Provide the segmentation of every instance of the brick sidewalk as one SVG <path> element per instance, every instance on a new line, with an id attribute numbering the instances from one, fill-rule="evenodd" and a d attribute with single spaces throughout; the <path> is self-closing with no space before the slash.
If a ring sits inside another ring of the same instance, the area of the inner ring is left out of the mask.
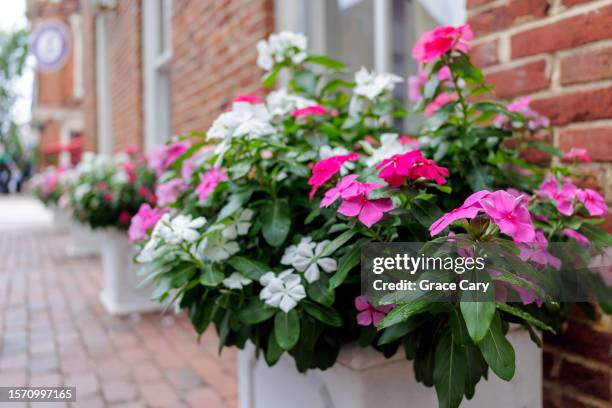
<path id="1" fill-rule="evenodd" d="M 180 407 L 187 406 L 211 408 L 238 407 L 234 350 L 225 349 L 222 358 L 218 356 L 215 334 L 209 330 L 198 345 L 195 333 L 184 316 L 153 314 L 120 318 L 107 315 L 98 301 L 101 283 L 100 262 L 98 258 L 70 259 L 64 251 L 66 237 L 47 228 L 30 227 L 30 229 L 0 231 L 0 386 L 76 386 L 78 402 L 74 406 L 91 408 L 100 407 Z M 44 407 L 67 406 L 63 404 L 40 403 L 31 405 Z M 0 403 L 1 408 L 10 406 Z"/>

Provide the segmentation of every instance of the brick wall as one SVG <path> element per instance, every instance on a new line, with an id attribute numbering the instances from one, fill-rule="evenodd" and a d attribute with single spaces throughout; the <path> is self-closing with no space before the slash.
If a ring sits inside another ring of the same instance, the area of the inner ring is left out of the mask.
<path id="1" fill-rule="evenodd" d="M 81 12 L 83 40 L 83 81 L 84 93 L 82 105 L 83 109 L 84 125 L 84 138 L 85 142 L 84 149 L 88 151 L 96 151 L 96 145 L 97 128 L 96 79 L 95 71 L 96 63 L 95 40 L 95 17 L 91 1 L 83 1 L 81 5 Z"/>
<path id="2" fill-rule="evenodd" d="M 273 0 L 226 0 L 222 1 L 204 0 L 173 0 L 172 36 L 173 58 L 171 66 L 172 128 L 174 135 L 197 130 L 205 131 L 211 123 L 226 107 L 236 94 L 260 92 L 260 79 L 263 72 L 255 66 L 256 55 L 255 44 L 274 30 Z"/>
<path id="3" fill-rule="evenodd" d="M 498 97 L 509 100 L 524 95 L 531 95 L 533 107 L 550 118 L 554 128 L 553 143 L 564 150 L 574 146 L 586 148 L 595 162 L 585 166 L 584 170 L 594 175 L 608 201 L 612 203 L 612 0 L 467 0 L 470 23 L 477 37 L 472 53 L 476 63 L 482 67 L 489 81 L 496 86 L 495 92 Z M 575 312 L 572 318 L 557 336 L 545 336 L 544 383 L 545 407 L 610 407 L 612 403 L 612 360 L 611 356 L 612 336 L 612 322 L 609 317 L 597 315 L 594 322 Z M 609 216 L 605 226 L 611 231 L 612 221 Z"/>

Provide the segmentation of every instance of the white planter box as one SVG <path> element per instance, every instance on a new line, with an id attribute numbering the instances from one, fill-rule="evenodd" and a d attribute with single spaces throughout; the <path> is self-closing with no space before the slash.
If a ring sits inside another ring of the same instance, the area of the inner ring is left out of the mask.
<path id="1" fill-rule="evenodd" d="M 134 248 L 128 241 L 127 234 L 116 230 L 108 229 L 100 232 L 100 242 L 103 271 L 103 290 L 100 296 L 102 303 L 109 314 L 118 315 L 156 311 L 162 310 L 163 306 L 158 302 L 150 300 L 152 291 L 151 286 L 141 286 L 142 277 L 137 275 L 138 267 L 133 261 Z"/>
<path id="2" fill-rule="evenodd" d="M 99 255 L 100 251 L 99 233 L 91 229 L 91 228 L 71 219 L 68 226 L 69 238 L 66 248 L 67 255 L 71 257 L 85 257 Z"/>
<path id="3" fill-rule="evenodd" d="M 61 232 L 65 232 L 69 230 L 71 222 L 70 214 L 67 211 L 56 205 L 49 206 L 49 208 L 52 214 L 53 224 L 53 228 L 57 231 Z"/>
<path id="4" fill-rule="evenodd" d="M 273 367 L 268 367 L 262 355 L 257 361 L 254 355 L 254 346 L 250 344 L 239 355 L 239 378 L 240 408 L 369 408 L 373 407 L 396 408 L 416 407 L 421 408 L 438 407 L 435 390 L 416 382 L 411 362 L 405 359 L 401 348 L 393 358 L 387 359 L 373 349 L 364 349 L 354 345 L 348 346 L 342 350 L 336 364 L 328 370 L 311 370 L 304 374 L 298 373 L 291 357 L 285 356 Z M 461 407 L 530 408 L 541 407 L 542 372 L 541 361 L 541 351 L 530 339 L 526 330 L 513 330 L 508 336 L 515 349 L 517 358 L 515 376 L 511 382 L 502 381 L 489 370 L 489 381 L 482 380 L 477 386 L 473 400 L 463 400 Z"/>

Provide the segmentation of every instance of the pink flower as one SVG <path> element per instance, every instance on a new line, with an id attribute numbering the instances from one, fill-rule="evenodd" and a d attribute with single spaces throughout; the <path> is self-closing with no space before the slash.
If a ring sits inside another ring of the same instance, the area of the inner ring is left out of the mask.
<path id="1" fill-rule="evenodd" d="M 426 71 L 420 67 L 416 75 L 410 76 L 408 78 L 408 96 L 411 101 L 416 102 L 420 102 L 423 98 L 422 91 L 423 87 L 427 84 L 428 80 L 428 76 Z"/>
<path id="2" fill-rule="evenodd" d="M 440 93 L 435 99 L 426 106 L 425 111 L 425 115 L 430 118 L 437 110 L 443 107 L 449 103 L 455 101 L 458 97 L 456 93 Z"/>
<path id="3" fill-rule="evenodd" d="M 583 203 L 590 215 L 596 217 L 602 216 L 606 216 L 608 212 L 608 207 L 602 195 L 596 191 L 591 189 L 582 189 L 577 191 L 577 197 L 579 201 Z"/>
<path id="4" fill-rule="evenodd" d="M 438 72 L 438 78 L 440 82 L 447 81 L 451 79 L 452 78 L 452 74 L 450 68 L 446 65 L 445 64 Z"/>
<path id="5" fill-rule="evenodd" d="M 157 185 L 155 195 L 156 193 L 157 204 L 160 206 L 164 206 L 175 202 L 180 194 L 185 191 L 188 185 L 184 180 L 180 179 L 173 179 L 167 182 Z"/>
<path id="6" fill-rule="evenodd" d="M 125 153 L 131 156 L 133 156 L 137 154 L 140 150 L 137 144 L 131 144 L 125 147 Z"/>
<path id="7" fill-rule="evenodd" d="M 179 141 L 166 145 L 159 145 L 154 147 L 149 156 L 149 165 L 156 173 L 159 176 L 176 161 L 176 159 L 186 152 L 190 146 L 190 142 L 186 141 Z"/>
<path id="8" fill-rule="evenodd" d="M 461 219 L 470 219 L 476 217 L 479 213 L 483 211 L 488 215 L 492 222 L 498 226 L 501 232 L 512 237 L 515 242 L 530 242 L 535 238 L 535 233 L 530 214 L 528 210 L 520 198 L 517 198 L 505 191 L 499 190 L 493 193 L 483 190 L 469 196 L 462 206 L 446 214 L 442 217 L 434 222 L 430 227 L 430 232 L 433 237 L 438 234 L 454 221 Z"/>
<path id="9" fill-rule="evenodd" d="M 197 169 L 198 165 L 198 161 L 201 156 L 209 152 L 215 148 L 213 145 L 207 145 L 202 147 L 189 158 L 183 161 L 181 168 L 181 174 L 182 178 L 188 181 L 192 178 L 193 172 Z"/>
<path id="10" fill-rule="evenodd" d="M 383 179 L 392 187 L 399 187 L 404 183 L 404 179 L 409 176 L 414 166 L 417 161 L 424 158 L 421 152 L 415 149 L 406 153 L 394 155 L 380 162 L 376 167 L 378 169 L 382 169 L 379 173 L 379 177 Z"/>
<path id="11" fill-rule="evenodd" d="M 531 243 L 521 243 L 517 245 L 520 251 L 519 257 L 524 261 L 530 260 L 535 263 L 543 266 L 550 265 L 559 271 L 561 267 L 561 260 L 555 257 L 547 250 L 548 246 L 548 242 L 541 229 L 537 229 L 535 235 L 535 240 Z"/>
<path id="12" fill-rule="evenodd" d="M 54 191 L 58 184 L 59 180 L 59 176 L 60 172 L 57 170 L 53 170 L 55 171 L 50 171 L 43 173 L 42 182 L 42 193 L 43 197 L 47 197 Z"/>
<path id="13" fill-rule="evenodd" d="M 136 173 L 135 171 L 136 167 L 134 163 L 130 162 L 124 162 L 121 166 L 123 170 L 124 170 L 128 177 L 128 181 L 131 183 L 135 182 L 136 178 Z"/>
<path id="14" fill-rule="evenodd" d="M 149 230 L 154 227 L 164 213 L 168 212 L 168 209 L 162 208 L 152 208 L 147 204 L 142 204 L 137 213 L 132 218 L 128 233 L 129 241 L 134 242 L 142 239 L 146 237 Z"/>
<path id="15" fill-rule="evenodd" d="M 300 118 L 312 116 L 319 116 L 327 114 L 327 109 L 320 105 L 313 105 L 303 108 L 297 109 L 291 112 L 291 116 L 296 118 Z"/>
<path id="16" fill-rule="evenodd" d="M 372 200 L 368 199 L 368 195 L 372 190 L 382 186 L 378 184 L 369 184 L 359 183 L 359 194 L 345 199 L 338 208 L 339 213 L 348 217 L 357 217 L 365 225 L 369 228 L 376 223 L 383 217 L 384 213 L 391 211 L 394 207 L 391 199 L 385 198 Z"/>
<path id="17" fill-rule="evenodd" d="M 104 194 L 104 201 L 108 203 L 112 203 L 114 198 L 114 195 L 110 192 L 108 192 Z"/>
<path id="18" fill-rule="evenodd" d="M 200 201 L 205 201 L 208 197 L 215 189 L 220 182 L 228 180 L 227 174 L 218 168 L 216 167 L 212 167 L 200 176 L 200 183 L 196 189 Z"/>
<path id="19" fill-rule="evenodd" d="M 439 185 L 446 184 L 446 177 L 450 174 L 447 168 L 439 166 L 431 159 L 421 158 L 416 161 L 413 167 L 410 171 L 409 176 L 410 178 L 415 180 L 419 178 L 432 179 Z"/>
<path id="20" fill-rule="evenodd" d="M 546 179 L 535 192 L 538 196 L 551 200 L 554 200 L 557 208 L 560 213 L 567 216 L 571 215 L 573 212 L 573 205 L 578 193 L 577 187 L 568 179 L 566 179 L 562 187 L 560 188 L 558 180 L 552 177 Z"/>
<path id="21" fill-rule="evenodd" d="M 412 147 L 410 148 L 418 149 L 420 144 L 418 138 L 414 138 L 409 136 L 410 135 L 402 135 L 404 136 L 400 136 L 398 140 L 402 145 Z"/>
<path id="22" fill-rule="evenodd" d="M 585 246 L 589 244 L 589 239 L 585 236 L 581 234 L 576 231 L 569 228 L 566 228 L 562 231 L 565 236 L 575 239 L 578 244 Z"/>
<path id="23" fill-rule="evenodd" d="M 412 51 L 413 58 L 422 63 L 426 63 L 431 62 L 449 51 L 456 50 L 466 53 L 469 49 L 467 42 L 473 38 L 473 33 L 469 25 L 463 25 L 458 27 L 448 26 L 440 26 L 431 31 L 424 33 L 416 43 Z"/>
<path id="24" fill-rule="evenodd" d="M 327 207 L 337 200 L 339 198 L 349 198 L 354 196 L 358 194 L 359 190 L 359 182 L 355 182 L 359 175 L 352 175 L 346 176 L 339 181 L 336 186 L 328 190 L 325 194 L 323 199 L 321 200 L 320 207 Z"/>
<path id="25" fill-rule="evenodd" d="M 355 307 L 359 312 L 357 315 L 357 323 L 362 326 L 367 326 L 371 325 L 378 326 L 380 322 L 385 316 L 388 313 L 394 308 L 394 305 L 390 305 L 375 307 L 369 303 L 365 296 L 359 296 L 355 298 Z"/>
<path id="26" fill-rule="evenodd" d="M 548 127 L 550 123 L 549 119 L 530 108 L 530 97 L 525 96 L 512 103 L 507 106 L 507 110 L 510 112 L 518 112 L 525 116 L 528 120 L 527 125 L 530 131 L 535 131 L 539 129 Z M 511 122 L 505 115 L 498 115 L 494 122 L 496 126 L 504 128 L 511 128 Z"/>
<path id="27" fill-rule="evenodd" d="M 154 195 L 150 189 L 145 186 L 141 186 L 139 187 L 138 192 L 139 196 L 143 198 L 150 203 L 155 204 L 157 200 L 155 195 Z"/>
<path id="28" fill-rule="evenodd" d="M 347 161 L 356 161 L 359 157 L 357 153 L 351 153 L 346 155 L 332 156 L 322 160 L 315 164 L 313 168 L 313 175 L 309 178 L 308 183 L 312 187 L 309 196 L 312 199 L 317 190 L 326 182 L 339 172 L 343 164 Z"/>
<path id="29" fill-rule="evenodd" d="M 244 102 L 253 105 L 260 104 L 264 103 L 263 102 L 262 98 L 257 95 L 251 94 L 245 94 L 243 95 L 238 95 L 233 101 L 233 103 L 238 102 Z"/>
<path id="30" fill-rule="evenodd" d="M 565 153 L 561 158 L 566 160 L 573 161 L 581 161 L 587 163 L 593 162 L 592 161 L 592 160 L 588 154 L 586 149 L 582 148 L 574 148 L 574 147 L 570 149 L 570 151 Z"/>
<path id="31" fill-rule="evenodd" d="M 124 210 L 120 212 L 118 216 L 118 222 L 121 224 L 126 224 L 130 222 L 131 216 L 129 212 Z"/>

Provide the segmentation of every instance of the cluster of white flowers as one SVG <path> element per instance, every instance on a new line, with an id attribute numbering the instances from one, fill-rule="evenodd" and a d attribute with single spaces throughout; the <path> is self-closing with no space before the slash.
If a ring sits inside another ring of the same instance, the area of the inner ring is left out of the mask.
<path id="1" fill-rule="evenodd" d="M 375 100 L 379 97 L 385 95 L 389 95 L 393 90 L 397 83 L 401 83 L 403 79 L 395 74 L 385 73 L 368 72 L 367 68 L 362 67 L 355 75 L 355 79 L 356 85 L 353 91 L 355 95 L 363 97 L 371 101 Z"/>
<path id="2" fill-rule="evenodd" d="M 320 279 L 320 274 L 321 268 L 325 273 L 330 273 L 337 270 L 337 261 L 330 257 L 321 257 L 324 250 L 331 241 L 327 240 L 317 243 L 313 241 L 310 237 L 304 237 L 298 245 L 292 245 L 287 247 L 281 259 L 281 264 L 286 265 L 290 265 L 298 271 L 303 273 L 307 282 L 312 283 Z"/>
<path id="3" fill-rule="evenodd" d="M 380 140 L 380 145 L 378 148 L 374 148 L 368 141 L 362 141 L 361 144 L 366 152 L 370 155 L 365 160 L 368 166 L 372 167 L 374 166 L 383 160 L 397 154 L 402 154 L 412 149 L 411 145 L 405 145 L 400 142 L 398 134 L 392 133 L 386 133 L 381 135 Z"/>
<path id="4" fill-rule="evenodd" d="M 263 288 L 258 296 L 269 306 L 280 308 L 283 312 L 287 313 L 295 307 L 299 301 L 306 297 L 306 292 L 299 275 L 295 274 L 293 269 L 288 269 L 277 275 L 273 272 L 268 272 L 261 276 L 259 281 Z"/>
<path id="5" fill-rule="evenodd" d="M 275 64 L 288 60 L 295 64 L 301 64 L 306 58 L 307 39 L 303 34 L 284 31 L 277 33 L 271 34 L 267 41 L 263 40 L 258 42 L 257 47 L 258 54 L 257 65 L 265 70 L 271 70 Z"/>
<path id="6" fill-rule="evenodd" d="M 211 139 L 220 139 L 221 141 L 215 150 L 215 153 L 222 153 L 227 149 L 232 139 L 245 136 L 251 139 L 255 139 L 275 133 L 275 129 L 270 123 L 270 115 L 264 104 L 252 104 L 244 102 L 235 102 L 231 110 L 223 113 L 215 120 L 206 135 Z"/>
<path id="7" fill-rule="evenodd" d="M 297 109 L 301 109 L 310 106 L 316 105 L 317 102 L 298 95 L 289 93 L 287 88 L 283 87 L 270 93 L 266 99 L 267 106 L 270 113 L 273 117 L 285 116 Z"/>

